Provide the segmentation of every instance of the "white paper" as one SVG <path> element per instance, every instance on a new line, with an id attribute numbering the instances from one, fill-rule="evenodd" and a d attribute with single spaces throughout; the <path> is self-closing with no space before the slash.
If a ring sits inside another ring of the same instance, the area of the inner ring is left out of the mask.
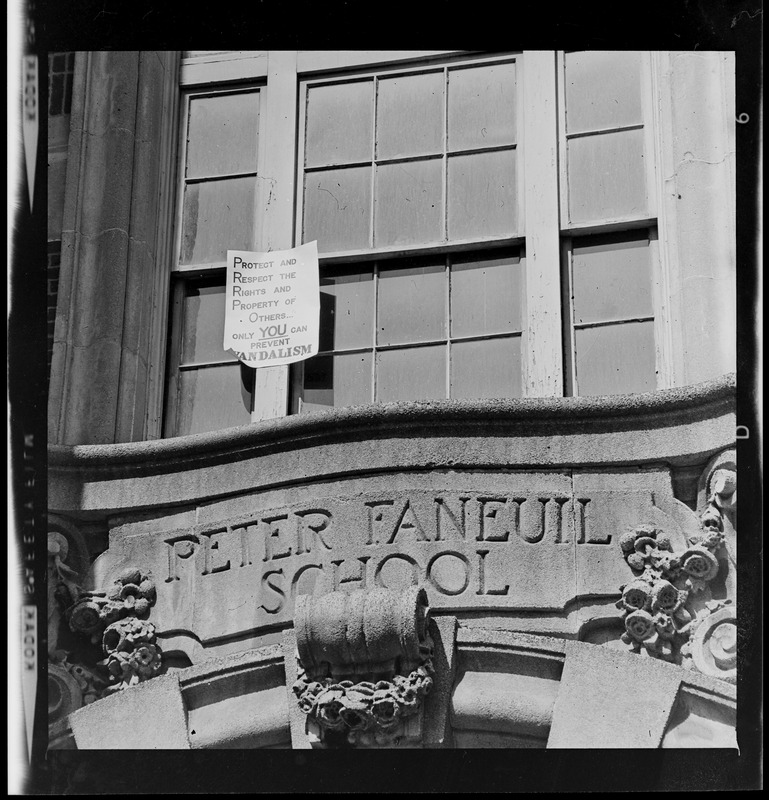
<path id="1" fill-rule="evenodd" d="M 292 363 L 312 357 L 318 350 L 319 316 L 319 288 L 317 243 L 314 241 L 291 249 L 264 253 L 234 250 L 227 250 L 226 310 L 223 348 L 234 352 L 240 361 L 252 367 L 274 366 Z"/>

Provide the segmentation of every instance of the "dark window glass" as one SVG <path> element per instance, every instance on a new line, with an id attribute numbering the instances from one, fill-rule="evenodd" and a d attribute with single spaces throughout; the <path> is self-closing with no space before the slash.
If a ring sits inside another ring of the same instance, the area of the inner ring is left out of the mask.
<path id="1" fill-rule="evenodd" d="M 193 98 L 190 103 L 189 114 L 186 178 L 223 176 L 237 173 L 256 172 L 257 164 L 259 105 L 259 93 L 226 94 L 209 97 Z"/>
<path id="2" fill-rule="evenodd" d="M 449 242 L 512 238 L 520 233 L 517 197 L 520 166 L 517 162 L 516 63 L 505 63 L 425 69 L 411 74 L 381 74 L 344 82 L 307 85 L 305 96 L 302 229 L 303 242 L 317 240 L 320 253 L 346 253 L 373 248 L 391 249 Z"/>
<path id="3" fill-rule="evenodd" d="M 307 167 L 341 164 L 371 160 L 373 127 L 373 98 L 374 80 L 369 81 L 315 86 L 309 88 L 307 94 L 307 118 L 305 152 L 305 163 Z"/>
<path id="4" fill-rule="evenodd" d="M 304 391 L 299 411 L 305 413 L 326 408 L 365 404 L 371 402 L 371 384 L 372 380 L 371 363 L 372 354 L 368 352 L 332 355 L 319 355 L 303 363 L 304 377 Z"/>
<path id="5" fill-rule="evenodd" d="M 254 237 L 257 154 L 259 117 L 259 92 L 255 90 L 227 93 L 194 95 L 189 98 L 185 156 L 179 265 L 224 265 L 227 250 L 252 250 Z"/>
<path id="6" fill-rule="evenodd" d="M 648 231 L 629 232 L 572 239 L 571 267 L 572 341 L 576 390 L 579 395 L 589 395 L 644 392 L 656 389 L 656 359 L 652 294 L 651 243 Z"/>
<path id="7" fill-rule="evenodd" d="M 650 251 L 648 234 L 644 233 L 635 238 L 626 233 L 600 237 L 591 237 L 586 241 L 575 240 L 572 253 L 572 264 L 575 323 L 604 322 L 635 317 L 653 316 L 651 292 Z"/>
<path id="8" fill-rule="evenodd" d="M 656 387 L 654 334 L 652 321 L 632 322 L 576 330 L 576 375 L 580 395 L 608 395 L 620 393 L 635 393 L 653 391 Z"/>
<path id="9" fill-rule="evenodd" d="M 74 52 L 66 53 L 50 53 L 48 59 L 48 83 L 49 87 L 48 104 L 48 116 L 57 116 L 69 114 L 71 110 L 71 104 L 74 68 Z"/>
<path id="10" fill-rule="evenodd" d="M 373 268 L 360 271 L 354 268 L 330 270 L 320 278 L 320 301 L 321 305 L 320 330 L 320 351 L 327 351 L 366 347 L 370 347 L 372 342 L 374 319 L 374 285 Z"/>
<path id="11" fill-rule="evenodd" d="M 377 135 L 376 149 L 377 158 L 382 159 L 432 154 L 440 152 L 443 148 L 444 112 L 444 76 L 442 71 L 423 74 L 380 79 L 378 83 Z"/>
<path id="12" fill-rule="evenodd" d="M 381 402 L 421 399 L 441 399 L 446 397 L 446 345 L 418 347 L 379 351 L 377 355 L 376 390 L 376 401 Z"/>
<path id="13" fill-rule="evenodd" d="M 378 165 L 376 175 L 376 184 L 374 242 L 376 246 L 407 245 L 436 242 L 443 240 L 442 161 L 437 159 Z"/>
<path id="14" fill-rule="evenodd" d="M 305 177 L 304 200 L 304 242 L 318 240 L 318 252 L 329 252 L 362 249 L 370 246 L 371 234 L 371 166 L 308 172 Z"/>
<path id="15" fill-rule="evenodd" d="M 448 144 L 451 151 L 512 144 L 516 139 L 516 63 L 493 65 L 449 70 L 448 97 Z"/>
<path id="16" fill-rule="evenodd" d="M 518 336 L 487 340 L 460 341 L 451 343 L 451 397 L 458 399 L 493 398 L 498 397 L 520 397 L 522 390 L 521 338 Z"/>
<path id="17" fill-rule="evenodd" d="M 579 51 L 565 54 L 565 76 L 567 132 L 572 133 L 643 123 L 641 95 L 640 58 L 639 52 L 605 51 Z"/>
<path id="18" fill-rule="evenodd" d="M 181 370 L 179 377 L 179 400 L 177 414 L 176 435 L 184 435 L 249 424 L 250 420 L 253 374 L 253 369 L 237 363 L 212 366 L 197 369 Z"/>
<path id="19" fill-rule="evenodd" d="M 379 273 L 377 320 L 377 344 L 387 345 L 443 339 L 446 335 L 446 316 L 445 263 L 412 266 L 381 267 Z"/>
<path id="20" fill-rule="evenodd" d="M 522 331 L 523 321 L 523 268 L 518 249 L 495 255 L 494 251 L 480 255 L 454 255 L 451 260 L 451 331 L 453 337 L 472 336 Z"/>
<path id="21" fill-rule="evenodd" d="M 174 289 L 175 302 L 172 309 L 171 328 L 172 332 L 170 398 L 172 405 L 168 422 L 170 429 L 166 435 L 183 435 L 247 424 L 251 415 L 254 370 L 239 363 L 232 352 L 223 350 L 224 308 L 225 289 L 223 276 L 200 279 L 187 278 L 176 282 Z"/>
<path id="22" fill-rule="evenodd" d="M 194 363 L 235 360 L 233 354 L 222 349 L 224 329 L 225 299 L 225 286 L 219 283 L 187 281 L 184 300 L 181 363 Z"/>
<path id="23" fill-rule="evenodd" d="M 294 411 L 309 412 L 325 407 L 405 400 L 520 396 L 522 389 L 521 333 L 522 319 L 523 267 L 519 249 L 509 247 L 501 250 L 387 260 L 370 265 L 321 268 L 321 354 L 294 368 Z"/>

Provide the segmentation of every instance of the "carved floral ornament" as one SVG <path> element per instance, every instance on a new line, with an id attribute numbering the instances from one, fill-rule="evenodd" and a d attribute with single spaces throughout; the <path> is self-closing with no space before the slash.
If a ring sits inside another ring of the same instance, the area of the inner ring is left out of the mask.
<path id="1" fill-rule="evenodd" d="M 622 610 L 625 626 L 622 640 L 633 651 L 678 664 L 730 682 L 736 681 L 736 612 L 731 598 L 713 599 L 712 583 L 720 571 L 719 559 L 726 561 L 723 511 L 736 509 L 736 474 L 735 470 L 716 469 L 707 481 L 711 489 L 706 507 L 700 517 L 701 534 L 689 538 L 689 546 L 681 552 L 674 552 L 670 536 L 652 525 L 640 525 L 622 535 L 620 543 L 625 559 L 636 575 L 632 581 L 621 587 L 622 597 L 617 606 Z"/>
<path id="2" fill-rule="evenodd" d="M 304 596 L 297 597 L 295 623 L 297 635 L 298 678 L 293 687 L 300 708 L 307 716 L 308 733 L 315 742 L 327 744 L 336 736 L 346 743 L 359 746 L 394 745 L 404 740 L 419 738 L 422 701 L 432 687 L 432 642 L 427 632 L 428 610 L 425 589 L 413 587 L 404 591 L 377 589 L 372 591 L 336 592 L 315 599 Z"/>
<path id="3" fill-rule="evenodd" d="M 109 677 L 110 685 L 106 687 L 105 693 L 128 687 L 158 674 L 162 665 L 162 655 L 156 639 L 155 626 L 145 619 L 156 600 L 156 591 L 153 581 L 138 569 L 128 567 L 118 575 L 109 589 L 102 591 L 79 592 L 74 603 L 64 610 L 70 629 L 75 633 L 89 638 L 92 643 L 100 644 L 105 658 L 97 664 L 106 667 Z"/>

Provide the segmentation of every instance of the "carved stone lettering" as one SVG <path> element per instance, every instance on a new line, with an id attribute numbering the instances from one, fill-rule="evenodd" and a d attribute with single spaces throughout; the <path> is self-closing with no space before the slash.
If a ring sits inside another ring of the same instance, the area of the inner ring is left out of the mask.
<path id="1" fill-rule="evenodd" d="M 260 627 L 291 622 L 296 597 L 381 588 L 400 591 L 422 584 L 433 607 L 442 610 L 475 608 L 560 613 L 578 598 L 615 594 L 627 568 L 621 552 L 612 544 L 621 531 L 645 516 L 660 525 L 668 519 L 649 490 L 571 494 L 563 491 L 499 491 L 498 484 L 493 491 L 397 491 L 318 499 L 307 505 L 245 510 L 240 517 L 215 520 L 184 529 L 119 537 L 102 557 L 102 575 L 124 563 L 144 563 L 160 577 L 152 620 L 159 632 L 173 631 L 174 645 L 193 657 L 196 648 L 210 648 L 233 637 L 257 636 Z M 685 545 L 678 521 L 669 522 L 678 538 Z M 723 495 L 730 490 L 725 480 L 717 484 Z"/>

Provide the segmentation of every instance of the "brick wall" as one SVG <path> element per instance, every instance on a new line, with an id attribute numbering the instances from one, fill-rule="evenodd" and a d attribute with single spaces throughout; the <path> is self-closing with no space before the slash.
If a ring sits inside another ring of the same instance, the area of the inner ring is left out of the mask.
<path id="1" fill-rule="evenodd" d="M 61 241 L 48 241 L 47 268 L 47 356 L 48 376 L 50 377 L 55 324 L 61 249 Z"/>

